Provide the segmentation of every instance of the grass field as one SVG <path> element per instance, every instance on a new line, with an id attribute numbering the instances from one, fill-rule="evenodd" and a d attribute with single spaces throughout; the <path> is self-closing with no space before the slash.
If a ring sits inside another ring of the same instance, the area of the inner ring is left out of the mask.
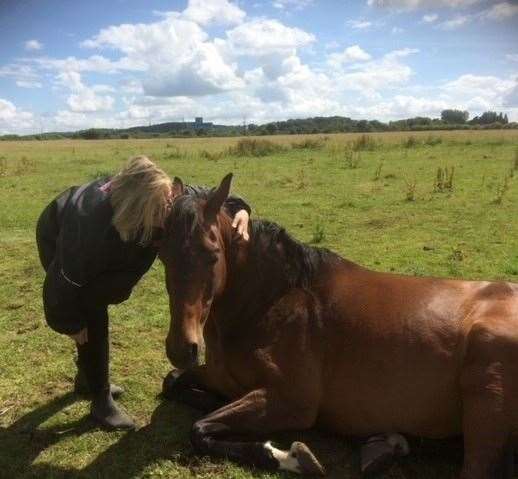
<path id="1" fill-rule="evenodd" d="M 197 411 L 172 403 L 162 403 L 157 397 L 163 376 L 169 369 L 163 346 L 169 322 L 162 267 L 157 261 L 125 304 L 111 308 L 112 356 L 112 378 L 127 389 L 121 401 L 141 427 L 133 433 L 106 433 L 93 428 L 86 418 L 88 404 L 70 395 L 74 373 L 72 341 L 51 331 L 44 322 L 40 296 L 43 277 L 34 242 L 35 221 L 43 207 L 64 188 L 116 171 L 129 156 L 144 153 L 156 160 L 166 171 L 193 184 L 215 185 L 227 171 L 235 174 L 234 191 L 249 200 L 255 217 L 267 218 L 283 224 L 296 238 L 331 248 L 351 260 L 379 270 L 421 275 L 518 281 L 518 131 L 490 131 L 484 132 L 406 133 L 370 135 L 330 135 L 326 137 L 277 137 L 267 139 L 276 145 L 267 156 L 240 156 L 235 152 L 238 139 L 140 140 L 29 142 L 0 142 L 0 478 L 43 478 L 79 477 L 110 478 L 246 478 L 289 477 L 241 468 L 227 462 L 193 457 L 187 437 Z M 449 478 L 457 472 L 462 455 L 459 441 L 414 441 L 412 455 L 394 465 L 383 478 Z M 274 438 L 281 443 L 301 437 L 317 452 L 332 478 L 358 478 L 358 443 L 313 430 L 302 434 L 287 433 Z"/>

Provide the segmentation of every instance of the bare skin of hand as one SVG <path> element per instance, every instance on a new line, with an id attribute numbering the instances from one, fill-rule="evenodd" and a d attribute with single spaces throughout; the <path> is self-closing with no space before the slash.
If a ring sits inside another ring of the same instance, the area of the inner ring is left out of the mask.
<path id="1" fill-rule="evenodd" d="M 87 328 L 85 328 L 78 332 L 79 333 L 69 335 L 78 345 L 82 345 L 88 342 L 88 332 Z"/>
<path id="2" fill-rule="evenodd" d="M 248 228 L 249 219 L 249 215 L 247 211 L 243 209 L 243 210 L 238 211 L 234 217 L 232 224 L 233 228 L 237 229 L 237 233 L 246 241 L 250 240 L 249 239 Z"/>

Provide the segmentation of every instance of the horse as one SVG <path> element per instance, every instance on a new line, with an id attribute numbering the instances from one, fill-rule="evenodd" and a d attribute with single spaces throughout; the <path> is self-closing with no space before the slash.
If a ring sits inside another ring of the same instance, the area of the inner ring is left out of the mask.
<path id="1" fill-rule="evenodd" d="M 171 323 L 166 340 L 166 354 L 176 370 L 167 380 L 166 388 L 174 397 L 205 410 L 206 415 L 195 422 L 190 433 L 193 446 L 199 454 L 225 457 L 255 467 L 312 474 L 324 474 L 324 468 L 307 445 L 295 441 L 288 450 L 279 449 L 267 440 L 268 435 L 280 430 L 303 430 L 316 426 L 339 434 L 362 437 L 391 431 L 428 438 L 442 438 L 463 434 L 464 453 L 461 479 L 490 479 L 512 477 L 513 442 L 518 423 L 518 283 L 471 281 L 397 275 L 369 270 L 325 249 L 311 247 L 294 240 L 282 227 L 267 221 L 252 220 L 249 226 L 249 242 L 237 237 L 222 206 L 230 190 L 232 175 L 228 174 L 205 198 L 183 194 L 183 182 L 175 177 L 173 203 L 159 255 L 165 270 L 166 287 L 170 298 Z M 201 348 L 205 344 L 205 364 L 200 364 Z"/>

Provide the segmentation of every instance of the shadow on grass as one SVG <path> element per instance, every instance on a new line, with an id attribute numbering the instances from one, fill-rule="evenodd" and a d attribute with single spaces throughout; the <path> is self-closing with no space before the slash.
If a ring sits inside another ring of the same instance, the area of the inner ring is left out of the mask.
<path id="1" fill-rule="evenodd" d="M 48 428 L 38 428 L 49 419 L 78 399 L 73 393 L 69 393 L 41 406 L 25 415 L 7 428 L 0 428 L 0 477 L 14 479 L 35 477 L 42 478 L 82 478 L 91 477 L 100 478 L 133 477 L 138 476 L 149 466 L 164 460 L 174 460 L 178 457 L 180 463 L 189 464 L 189 454 L 188 436 L 193 417 L 189 409 L 172 402 L 161 402 L 154 411 L 149 424 L 135 431 L 125 433 L 119 440 L 100 454 L 88 465 L 81 470 L 64 468 L 47 464 L 32 464 L 39 455 L 66 438 L 77 437 L 97 429 L 96 425 L 86 416 L 79 420 Z"/>
<path id="2" fill-rule="evenodd" d="M 12 479 L 31 478 L 53 479 L 62 478 L 126 478 L 145 477 L 164 474 L 173 477 L 187 477 L 199 475 L 226 477 L 227 465 L 222 461 L 197 458 L 193 453 L 188 440 L 192 423 L 199 414 L 187 407 L 171 401 L 162 401 L 154 411 L 149 424 L 135 431 L 123 434 L 118 441 L 99 454 L 92 462 L 80 470 L 45 464 L 33 464 L 34 460 L 44 451 L 66 438 L 77 437 L 96 429 L 95 425 L 87 418 L 50 428 L 38 429 L 49 418 L 74 402 L 77 398 L 71 393 L 57 398 L 27 414 L 7 428 L 0 428 L 0 477 Z M 395 463 L 379 478 L 412 479 L 453 478 L 458 472 L 462 456 L 462 446 L 459 440 L 437 441 L 416 440 L 411 440 L 412 451 L 410 456 Z M 347 441 L 343 437 L 312 431 L 277 434 L 272 438 L 286 447 L 294 440 L 304 440 L 315 452 L 327 469 L 329 478 L 352 479 L 359 478 L 359 441 Z M 265 476 L 259 471 L 253 471 L 256 477 Z M 281 477 L 295 477 L 288 474 L 280 474 Z"/>
<path id="3" fill-rule="evenodd" d="M 31 464 L 39 455 L 43 451 L 67 437 L 80 435 L 88 431 L 92 430 L 93 426 L 87 418 L 61 425 L 57 427 L 42 429 L 38 429 L 39 426 L 63 409 L 75 402 L 77 398 L 74 394 L 70 393 L 63 396 L 58 397 L 28 413 L 6 428 L 0 428 L 0 477 L 12 478 L 25 477 L 30 477 Z M 48 477 L 52 476 L 49 471 Z"/>

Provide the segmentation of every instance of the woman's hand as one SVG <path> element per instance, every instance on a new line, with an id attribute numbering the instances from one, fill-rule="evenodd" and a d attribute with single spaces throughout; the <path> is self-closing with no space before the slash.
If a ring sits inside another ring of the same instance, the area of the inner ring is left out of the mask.
<path id="1" fill-rule="evenodd" d="M 69 335 L 78 345 L 82 345 L 88 342 L 88 332 L 87 328 L 83 329 L 77 333 Z"/>
<path id="2" fill-rule="evenodd" d="M 237 229 L 237 233 L 246 241 L 250 240 L 249 239 L 248 228 L 249 219 L 249 215 L 246 210 L 242 209 L 243 210 L 238 211 L 234 217 L 232 224 L 233 228 Z"/>

